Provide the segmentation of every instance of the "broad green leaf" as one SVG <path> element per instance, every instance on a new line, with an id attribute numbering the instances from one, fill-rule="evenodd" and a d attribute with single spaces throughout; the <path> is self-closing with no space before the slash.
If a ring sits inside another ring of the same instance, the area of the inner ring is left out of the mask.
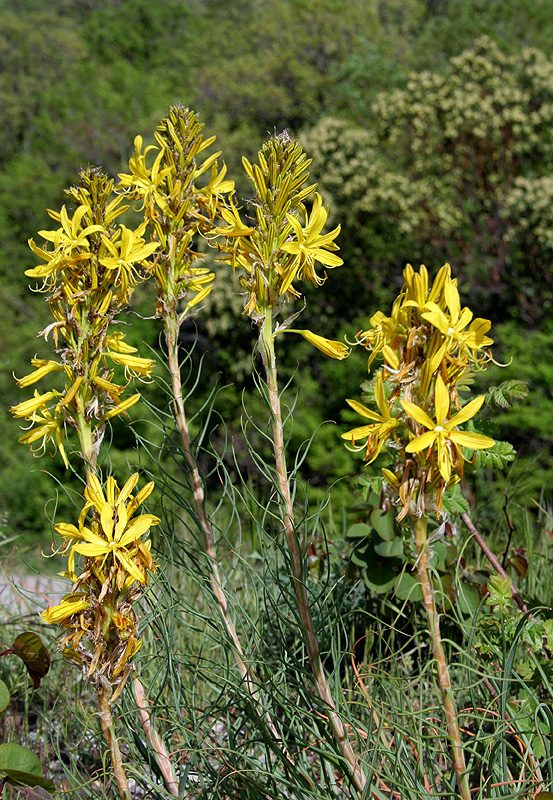
<path id="1" fill-rule="evenodd" d="M 487 586 L 489 594 L 486 600 L 486 605 L 498 607 L 502 612 L 508 612 L 512 604 L 511 581 L 508 576 L 504 577 L 499 575 L 492 575 L 489 580 Z"/>
<path id="2" fill-rule="evenodd" d="M 348 528 L 347 533 L 347 539 L 360 538 L 366 538 L 370 537 L 372 530 L 366 523 L 355 523 Z"/>
<path id="3" fill-rule="evenodd" d="M 375 552 L 383 558 L 395 558 L 403 556 L 403 540 L 399 538 L 396 538 L 389 541 L 380 541 L 374 545 Z"/>
<path id="4" fill-rule="evenodd" d="M 391 589 L 397 574 L 394 563 L 390 560 L 384 563 L 375 551 L 374 545 L 372 543 L 366 548 L 365 555 L 365 564 L 363 572 L 363 578 L 366 585 L 370 590 L 379 594 L 385 593 Z"/>
<path id="5" fill-rule="evenodd" d="M 362 546 L 356 547 L 353 551 L 351 555 L 351 561 L 358 566 L 365 568 L 371 561 L 374 561 L 374 551 L 369 545 L 363 544 Z"/>
<path id="6" fill-rule="evenodd" d="M 534 796 L 534 800 L 553 800 L 553 793 L 552 793 L 548 791 L 541 791 L 536 795 Z"/>
<path id="7" fill-rule="evenodd" d="M 395 570 L 387 566 L 383 566 L 375 561 L 375 562 L 367 567 L 363 574 L 364 582 L 368 589 L 378 594 L 382 594 L 390 591 L 393 587 L 397 574 Z"/>
<path id="8" fill-rule="evenodd" d="M 462 494 L 459 486 L 455 485 L 444 494 L 443 501 L 444 508 L 452 515 L 457 514 L 466 513 L 469 511 L 469 507 L 468 503 Z"/>
<path id="9" fill-rule="evenodd" d="M 4 773 L 9 783 L 16 785 L 21 784 L 27 786 L 39 786 L 49 790 L 54 790 L 56 785 L 50 780 L 43 777 L 43 767 L 37 756 L 29 750 L 15 743 L 5 743 L 0 746 L 0 772 Z"/>
<path id="10" fill-rule="evenodd" d="M 375 509 L 370 516 L 370 520 L 371 524 L 377 532 L 381 539 L 388 541 L 392 540 L 395 536 L 394 527 L 394 516 L 393 512 L 384 512 L 380 509 Z"/>
<path id="11" fill-rule="evenodd" d="M 17 637 L 13 645 L 14 652 L 24 663 L 32 680 L 35 689 L 39 687 L 41 680 L 48 672 L 50 665 L 50 656 L 39 636 L 31 632 L 24 632 Z"/>
<path id="12" fill-rule="evenodd" d="M 0 712 L 4 710 L 8 705 L 10 700 L 10 696 L 8 688 L 4 682 L 0 679 Z"/>
<path id="13" fill-rule="evenodd" d="M 491 386 L 486 396 L 486 405 L 493 405 L 505 409 L 512 407 L 515 401 L 524 398 L 528 395 L 529 389 L 528 384 L 520 380 L 508 380 L 503 382 L 498 386 Z"/>
<path id="14" fill-rule="evenodd" d="M 472 616 L 478 607 L 480 600 L 480 595 L 477 589 L 470 584 L 461 582 L 458 591 L 457 605 L 461 613 L 466 616 Z"/>
<path id="15" fill-rule="evenodd" d="M 411 602 L 417 602 L 422 600 L 422 594 L 421 587 L 417 579 L 409 573 L 403 572 L 397 579 L 395 584 L 394 591 L 395 596 L 400 600 L 408 600 Z"/>

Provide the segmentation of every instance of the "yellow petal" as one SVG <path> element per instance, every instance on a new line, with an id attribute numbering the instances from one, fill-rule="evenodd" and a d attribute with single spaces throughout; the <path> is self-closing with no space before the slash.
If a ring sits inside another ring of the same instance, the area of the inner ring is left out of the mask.
<path id="1" fill-rule="evenodd" d="M 374 432 L 375 428 L 375 425 L 365 425 L 351 430 L 343 434 L 341 434 L 341 438 L 345 440 L 351 440 L 355 441 L 362 438 L 365 438 Z"/>
<path id="2" fill-rule="evenodd" d="M 441 376 L 442 375 L 438 375 L 435 388 L 435 398 L 436 420 L 438 425 L 442 425 L 446 419 L 449 411 L 450 403 L 449 393 Z"/>
<path id="3" fill-rule="evenodd" d="M 405 451 L 409 453 L 415 453 L 426 449 L 433 444 L 438 435 L 434 430 L 427 432 L 413 440 L 406 446 Z"/>
<path id="4" fill-rule="evenodd" d="M 354 410 L 361 415 L 376 422 L 383 422 L 384 418 L 379 414 L 367 408 L 362 404 L 355 400 L 346 399 L 346 401 L 350 406 Z"/>
<path id="5" fill-rule="evenodd" d="M 491 438 L 482 434 L 471 432 L 452 431 L 449 435 L 450 439 L 461 447 L 465 447 L 469 449 L 476 450 L 485 449 L 491 447 L 495 444 L 495 441 Z"/>
<path id="6" fill-rule="evenodd" d="M 449 430 L 464 423 L 474 416 L 480 409 L 483 404 L 485 399 L 485 395 L 481 395 L 467 404 L 450 420 L 446 423 L 444 427 Z"/>
<path id="7" fill-rule="evenodd" d="M 349 356 L 350 350 L 348 346 L 341 342 L 333 340 L 329 340 L 308 330 L 296 330 L 288 329 L 283 332 L 292 333 L 296 333 L 302 336 L 313 345 L 328 356 L 340 360 L 344 359 Z"/>
<path id="8" fill-rule="evenodd" d="M 430 430 L 434 430 L 436 423 L 431 420 L 424 410 L 409 401 L 403 400 L 400 403 L 407 414 L 418 422 Z"/>

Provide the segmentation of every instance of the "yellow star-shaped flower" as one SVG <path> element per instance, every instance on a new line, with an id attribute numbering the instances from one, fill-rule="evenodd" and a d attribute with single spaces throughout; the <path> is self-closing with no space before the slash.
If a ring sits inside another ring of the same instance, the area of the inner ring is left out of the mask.
<path id="1" fill-rule="evenodd" d="M 485 449 L 494 445 L 494 440 L 482 434 L 458 431 L 457 427 L 466 422 L 478 412 L 484 402 L 485 396 L 479 396 L 467 404 L 455 416 L 448 420 L 450 405 L 449 393 L 442 378 L 439 375 L 436 381 L 435 398 L 436 421 L 432 420 L 425 411 L 411 402 L 405 400 L 401 401 L 402 408 L 411 418 L 429 430 L 417 437 L 406 446 L 405 451 L 409 453 L 417 453 L 436 446 L 439 472 L 446 482 L 450 479 L 452 466 L 462 470 L 463 457 L 460 448 L 464 447 L 474 450 Z"/>

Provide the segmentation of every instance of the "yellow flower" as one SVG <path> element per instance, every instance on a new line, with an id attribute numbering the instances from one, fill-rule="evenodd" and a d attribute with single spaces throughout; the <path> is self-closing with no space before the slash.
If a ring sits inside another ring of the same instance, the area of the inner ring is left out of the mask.
<path id="1" fill-rule="evenodd" d="M 91 475 L 85 493 L 86 503 L 79 517 L 79 526 L 59 522 L 54 528 L 63 538 L 76 542 L 71 548 L 68 563 L 69 575 L 74 574 L 75 553 L 83 555 L 96 561 L 96 570 L 103 571 L 105 560 L 110 561 L 109 566 L 116 566 L 118 573 L 118 584 L 121 588 L 130 586 L 133 582 L 147 583 L 146 569 L 152 569 L 153 563 L 148 542 L 141 541 L 143 535 L 153 526 L 158 525 L 161 519 L 151 514 L 143 514 L 130 521 L 140 504 L 149 496 L 154 487 L 153 483 L 148 484 L 133 499 L 132 492 L 138 481 L 139 475 L 135 472 L 120 491 L 113 477 L 108 477 L 105 494 L 96 475 Z M 96 513 L 87 526 L 87 513 L 92 507 Z"/>
<path id="2" fill-rule="evenodd" d="M 71 616 L 81 612 L 90 607 L 90 600 L 86 592 L 78 592 L 77 593 L 65 595 L 59 605 L 50 607 L 40 615 L 45 623 L 50 624 L 56 623 L 61 624 Z"/>
<path id="3" fill-rule="evenodd" d="M 322 207 L 322 198 L 319 193 L 314 193 L 313 206 L 305 228 L 302 227 L 298 219 L 287 212 L 286 217 L 297 239 L 282 244 L 282 250 L 296 257 L 287 275 L 280 288 L 280 294 L 284 294 L 288 289 L 296 275 L 302 280 L 308 280 L 317 285 L 321 285 L 325 281 L 316 274 L 314 267 L 315 260 L 331 268 L 337 267 L 343 264 L 343 260 L 331 251 L 339 249 L 334 242 L 340 231 L 339 225 L 329 233 L 320 235 L 328 216 L 328 211 Z"/>
<path id="4" fill-rule="evenodd" d="M 112 395 L 111 399 L 116 405 L 105 413 L 102 418 L 102 423 L 112 418 L 117 415 L 124 413 L 136 403 L 140 398 L 140 393 L 136 393 L 123 401 L 120 401 L 116 395 Z"/>
<path id="5" fill-rule="evenodd" d="M 132 375 L 141 375 L 147 377 L 150 375 L 155 363 L 152 359 L 148 359 L 121 352 L 106 351 L 103 355 L 104 358 L 109 358 L 114 362 L 125 367 L 125 374 L 129 373 Z"/>
<path id="6" fill-rule="evenodd" d="M 421 316 L 437 328 L 449 341 L 448 352 L 458 347 L 461 352 L 467 349 L 476 350 L 493 345 L 493 339 L 485 335 L 491 327 L 491 321 L 479 318 L 471 322 L 473 315 L 471 311 L 466 307 L 461 310 L 459 294 L 455 282 L 448 278 L 445 283 L 444 292 L 445 302 L 449 311 L 449 318 L 437 304 L 431 301 L 427 302 L 422 311 Z M 470 322 L 470 327 L 466 330 Z"/>
<path id="7" fill-rule="evenodd" d="M 168 209 L 167 205 L 159 188 L 167 176 L 171 173 L 173 168 L 169 166 L 162 169 L 161 166 L 165 153 L 163 149 L 159 151 L 150 170 L 146 165 L 146 156 L 150 150 L 158 150 L 154 145 L 150 145 L 142 152 L 143 141 L 141 136 L 136 136 L 134 142 L 136 155 L 129 160 L 130 174 L 119 173 L 120 188 L 131 190 L 131 196 L 144 200 L 144 207 L 156 204 L 164 211 Z"/>
<path id="8" fill-rule="evenodd" d="M 29 245 L 34 252 L 47 262 L 33 269 L 28 270 L 24 273 L 30 277 L 49 277 L 68 266 L 77 264 L 81 261 L 90 259 L 92 255 L 90 251 L 90 243 L 88 237 L 92 234 L 105 231 L 102 225 L 95 224 L 82 227 L 83 216 L 90 211 L 89 205 L 79 205 L 70 220 L 64 205 L 60 212 L 49 211 L 50 216 L 61 223 L 62 227 L 54 231 L 43 230 L 38 232 L 47 242 L 51 242 L 54 247 L 53 251 L 37 248 L 33 240 L 29 240 Z"/>
<path id="9" fill-rule="evenodd" d="M 136 348 L 124 341 L 124 333 L 117 331 L 115 332 L 107 333 L 104 339 L 106 349 L 121 354 L 132 354 L 138 352 Z"/>
<path id="10" fill-rule="evenodd" d="M 375 384 L 374 395 L 380 414 L 373 411 L 357 401 L 348 399 L 346 401 L 356 412 L 372 421 L 372 424 L 355 428 L 341 435 L 341 439 L 351 440 L 353 447 L 358 440 L 367 438 L 367 453 L 365 457 L 369 464 L 376 459 L 386 442 L 400 424 L 400 420 L 391 415 L 384 391 L 382 375 L 379 371 Z"/>
<path id="11" fill-rule="evenodd" d="M 15 418 L 27 418 L 31 416 L 41 408 L 46 405 L 49 401 L 58 396 L 58 392 L 50 391 L 41 395 L 35 390 L 33 398 L 10 408 L 10 411 Z"/>
<path id="12" fill-rule="evenodd" d="M 36 411 L 33 415 L 33 422 L 36 427 L 33 427 L 19 438 L 18 442 L 24 444 L 32 444 L 37 441 L 42 440 L 38 452 L 44 451 L 48 442 L 51 441 L 54 445 L 55 450 L 59 452 L 67 469 L 69 465 L 62 442 L 64 437 L 63 424 L 63 419 L 59 405 L 55 407 L 53 415 L 47 408 L 42 408 L 41 415 Z"/>
<path id="13" fill-rule="evenodd" d="M 404 450 L 408 453 L 417 453 L 436 446 L 439 472 L 446 483 L 450 479 L 452 466 L 462 473 L 463 458 L 461 448 L 465 447 L 472 450 L 485 449 L 494 445 L 494 440 L 481 434 L 456 430 L 457 426 L 466 422 L 478 412 L 484 402 L 485 396 L 477 397 L 466 405 L 455 416 L 448 420 L 450 404 L 449 393 L 442 378 L 439 375 L 436 381 L 435 398 L 436 421 L 432 420 L 423 409 L 408 401 L 401 401 L 402 407 L 409 416 L 429 431 L 410 442 Z"/>
<path id="14" fill-rule="evenodd" d="M 284 329 L 275 331 L 275 334 L 280 333 L 295 333 L 302 336 L 314 346 L 327 355 L 332 358 L 340 360 L 347 358 L 350 352 L 350 348 L 342 342 L 333 340 L 329 340 L 308 330 Z"/>
<path id="15" fill-rule="evenodd" d="M 102 236 L 103 249 L 110 254 L 100 258 L 100 264 L 114 273 L 113 282 L 121 286 L 122 300 L 126 301 L 129 288 L 137 283 L 140 277 L 134 265 L 141 263 L 155 252 L 160 244 L 156 242 L 145 243 L 141 235 L 144 231 L 144 225 L 133 231 L 121 224 L 121 238 L 117 241 L 110 240 L 106 236 Z"/>
<path id="16" fill-rule="evenodd" d="M 36 367 L 36 371 L 20 379 L 15 379 L 20 389 L 31 385 L 40 380 L 52 371 L 60 371 L 64 369 L 63 365 L 54 361 L 35 358 L 31 360 L 31 364 Z"/>

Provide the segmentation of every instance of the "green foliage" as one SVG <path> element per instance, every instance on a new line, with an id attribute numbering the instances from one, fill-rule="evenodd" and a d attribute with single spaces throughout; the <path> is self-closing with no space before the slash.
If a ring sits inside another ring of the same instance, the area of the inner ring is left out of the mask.
<path id="1" fill-rule="evenodd" d="M 494 405 L 500 408 L 505 409 L 511 408 L 517 400 L 524 399 L 528 394 L 528 385 L 519 380 L 510 380 L 502 382 L 499 386 L 491 386 L 488 390 L 485 401 L 487 405 Z"/>
<path id="2" fill-rule="evenodd" d="M 2 781 L 0 785 L 0 795 L 5 784 L 16 786 L 38 787 L 52 791 L 56 788 L 51 780 L 43 777 L 43 766 L 38 757 L 29 749 L 14 742 L 0 743 L 0 777 Z M 17 655 L 24 663 L 36 689 L 40 686 L 40 680 L 48 672 L 50 664 L 50 658 L 47 650 L 41 640 L 35 633 L 28 631 L 19 635 L 15 640 L 11 648 L 1 654 L 2 656 Z M 0 712 L 5 711 L 10 702 L 10 693 L 4 681 L 0 680 Z M 52 796 L 43 792 L 42 797 L 46 800 Z"/>
<path id="3" fill-rule="evenodd" d="M 0 681 L 0 712 L 4 711 L 8 705 L 10 700 L 10 696 L 8 688 L 4 682 L 5 681 Z"/>
<path id="4" fill-rule="evenodd" d="M 486 604 L 497 608 L 500 612 L 505 613 L 512 607 L 511 586 L 511 581 L 509 577 L 504 577 L 499 575 L 495 575 L 490 578 L 487 585 L 488 591 L 488 595 L 486 599 Z"/>
<path id="5" fill-rule="evenodd" d="M 508 463 L 515 459 L 516 453 L 512 445 L 508 442 L 496 441 L 492 447 L 485 451 L 476 452 L 474 456 L 474 465 L 479 469 L 487 467 L 494 469 L 504 469 Z"/>
<path id="6" fill-rule="evenodd" d="M 468 303 L 503 323 L 494 330 L 507 381 L 491 366 L 491 389 L 475 378 L 494 410 L 488 434 L 513 441 L 519 454 L 507 477 L 490 473 L 512 461 L 515 451 L 506 441 L 476 455 L 470 505 L 484 523 L 492 550 L 506 550 L 500 507 L 507 491 L 511 509 L 539 498 L 542 520 L 530 516 L 525 539 L 516 522 L 504 564 L 529 603 L 551 606 L 551 474 L 551 331 L 553 231 L 551 15 L 548 2 L 459 0 L 355 3 L 239 0 L 158 1 L 25 0 L 0 3 L 0 103 L 5 113 L 0 139 L 0 276 L 4 298 L 0 390 L 7 406 L 20 400 L 11 375 L 24 375 L 28 359 L 45 346 L 33 336 L 45 324 L 42 297 L 27 295 L 22 271 L 35 263 L 24 242 L 47 223 L 43 208 L 60 206 L 61 190 L 81 162 L 102 162 L 113 175 L 122 169 L 135 131 L 147 131 L 172 101 L 191 102 L 213 126 L 230 167 L 254 151 L 273 126 L 301 129 L 342 232 L 339 242 L 347 267 L 330 276 L 323 298 L 308 290 L 305 324 L 337 339 L 363 326 L 396 292 L 405 260 L 453 261 Z M 196 350 L 187 366 L 197 394 L 189 399 L 196 454 L 206 480 L 227 600 L 259 682 L 258 696 L 294 759 L 288 762 L 247 693 L 209 588 L 209 563 L 200 547 L 201 533 L 163 384 L 162 366 L 129 430 L 117 423 L 105 433 L 112 446 L 101 467 L 117 474 L 135 465 L 164 479 L 156 500 L 165 525 L 157 540 L 160 571 L 144 602 L 144 641 L 140 664 L 155 724 L 179 759 L 181 790 L 212 798 L 325 800 L 346 796 L 342 764 L 325 732 L 326 707 L 315 699 L 309 679 L 289 566 L 274 505 L 279 491 L 267 461 L 267 428 L 251 367 L 251 338 L 225 270 L 219 266 L 212 306 L 183 328 L 181 346 Z M 283 397 L 288 442 L 303 546 L 313 546 L 306 580 L 326 670 L 347 699 L 340 711 L 374 781 L 374 797 L 418 798 L 456 792 L 441 744 L 448 737 L 433 683 L 410 537 L 376 501 L 383 491 L 383 478 L 366 473 L 359 479 L 362 500 L 352 501 L 354 459 L 339 445 L 340 420 L 344 396 L 356 396 L 362 353 L 344 362 L 327 362 L 291 337 L 276 349 L 289 387 Z M 510 601 L 510 585 L 492 580 L 472 544 L 464 547 L 456 517 L 470 508 L 457 486 L 443 499 L 447 525 L 430 530 L 431 569 L 451 656 L 453 682 L 469 744 L 473 795 L 482 800 L 511 779 L 517 797 L 533 797 L 538 787 L 550 787 L 553 620 L 519 613 Z M 50 518 L 71 519 L 71 485 L 54 502 L 51 478 L 17 445 L 18 423 L 0 420 L 2 487 L 0 526 L 11 536 L 50 537 Z M 112 787 L 94 781 L 102 766 L 86 700 L 55 663 L 61 695 L 42 686 L 46 715 L 41 742 L 53 749 L 82 797 L 113 799 Z M 130 716 L 134 712 L 130 693 L 124 697 L 125 744 L 138 783 L 155 798 L 168 796 Z M 156 333 L 146 320 L 129 318 L 129 343 L 159 350 Z M 219 371 L 224 388 L 211 403 L 209 376 Z M 59 486 L 67 479 L 54 460 L 47 467 Z M 138 310 L 146 318 L 153 307 L 144 288 Z M 42 649 L 31 646 L 31 661 L 44 668 Z M 3 765 L 21 774 L 12 749 Z M 42 777 L 42 767 L 32 760 L 27 774 Z M 77 715 L 88 735 L 76 741 Z M 0 681 L 0 708 L 9 700 Z M 243 402 L 249 415 L 241 429 Z"/>
<path id="7" fill-rule="evenodd" d="M 382 92 L 370 109 L 364 126 L 326 118 L 305 135 L 305 144 L 314 157 L 315 168 L 324 188 L 334 196 L 335 220 L 343 223 L 350 258 L 357 278 L 369 289 L 379 291 L 381 265 L 407 261 L 452 262 L 470 288 L 469 302 L 487 316 L 511 316 L 519 305 L 534 323 L 546 314 L 552 297 L 548 244 L 541 231 L 549 225 L 542 216 L 551 206 L 544 203 L 540 218 L 519 213 L 524 192 L 528 191 L 528 207 L 552 167 L 553 64 L 542 52 L 529 48 L 508 56 L 487 36 L 451 60 L 445 69 L 410 74 L 405 88 Z M 532 241 L 532 274 L 527 273 L 528 238 Z M 536 286 L 540 286 L 541 304 L 534 303 Z"/>
<path id="8" fill-rule="evenodd" d="M 27 749 L 15 743 L 5 743 L 0 745 L 0 770 L 8 784 L 16 786 L 40 786 L 53 791 L 55 787 L 52 781 L 42 776 L 43 767 L 37 756 Z"/>

